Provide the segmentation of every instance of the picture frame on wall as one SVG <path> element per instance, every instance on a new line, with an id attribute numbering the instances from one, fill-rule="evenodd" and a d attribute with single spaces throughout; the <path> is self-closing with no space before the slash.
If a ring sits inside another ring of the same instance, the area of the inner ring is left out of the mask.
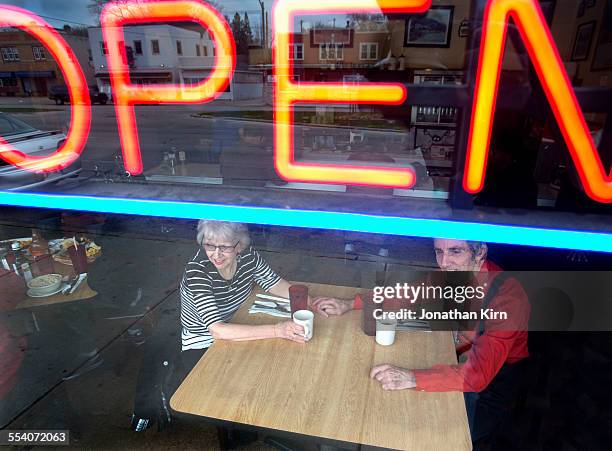
<path id="1" fill-rule="evenodd" d="M 596 21 L 591 21 L 579 25 L 577 29 L 572 52 L 572 61 L 579 61 L 588 59 L 595 29 Z"/>
<path id="2" fill-rule="evenodd" d="M 404 43 L 404 47 L 450 47 L 452 32 L 452 23 L 454 10 L 454 6 L 432 6 L 425 14 L 412 15 L 406 19 Z"/>
<path id="3" fill-rule="evenodd" d="M 591 69 L 595 71 L 598 70 L 607 70 L 612 69 L 612 0 L 608 0 L 605 7 L 603 15 L 601 16 L 603 19 L 600 26 Z"/>

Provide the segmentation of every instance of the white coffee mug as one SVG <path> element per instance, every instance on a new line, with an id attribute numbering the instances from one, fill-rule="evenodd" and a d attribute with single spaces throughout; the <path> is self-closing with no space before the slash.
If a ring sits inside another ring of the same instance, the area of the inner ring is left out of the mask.
<path id="1" fill-rule="evenodd" d="M 393 319 L 380 319 L 376 321 L 376 342 L 381 345 L 386 346 L 393 344 L 395 337 L 395 333 L 396 329 L 397 321 Z"/>
<path id="2" fill-rule="evenodd" d="M 293 315 L 293 322 L 300 325 L 304 328 L 304 337 L 307 341 L 311 339 L 313 335 L 314 313 L 308 310 L 297 310 Z"/>

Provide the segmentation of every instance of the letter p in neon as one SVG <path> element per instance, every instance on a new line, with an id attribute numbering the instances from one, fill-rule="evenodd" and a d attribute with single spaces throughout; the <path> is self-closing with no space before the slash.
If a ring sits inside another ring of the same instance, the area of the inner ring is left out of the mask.
<path id="1" fill-rule="evenodd" d="M 143 168 L 134 110 L 134 104 L 158 104 L 167 103 L 190 104 L 212 101 L 226 89 L 233 75 L 236 57 L 235 44 L 228 25 L 221 15 L 210 4 L 189 0 L 176 1 L 134 2 L 109 3 L 102 12 L 101 21 L 104 39 L 108 50 L 108 62 L 120 137 L 126 171 L 133 175 L 141 174 Z M 214 66 L 208 78 L 193 86 L 180 86 L 173 84 L 163 84 L 148 86 L 140 86 L 131 84 L 129 70 L 124 57 L 124 39 L 123 26 L 127 24 L 138 24 L 167 21 L 188 21 L 198 23 L 209 30 L 216 47 Z"/>

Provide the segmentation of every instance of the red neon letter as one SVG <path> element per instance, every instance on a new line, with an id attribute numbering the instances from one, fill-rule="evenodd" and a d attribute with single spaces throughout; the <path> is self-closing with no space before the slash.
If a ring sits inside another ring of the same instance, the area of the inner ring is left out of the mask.
<path id="1" fill-rule="evenodd" d="M 490 0 L 486 8 L 475 95 L 474 99 L 465 173 L 463 182 L 465 190 L 471 193 L 479 192 L 483 188 L 493 116 L 505 42 L 508 17 L 512 17 L 519 30 L 546 94 L 587 194 L 592 198 L 601 202 L 612 202 L 612 175 L 606 173 L 583 116 L 547 25 L 536 0 Z"/>
<path id="2" fill-rule="evenodd" d="M 274 99 L 275 111 L 274 121 L 275 135 L 275 166 L 277 171 L 285 180 L 292 181 L 410 188 L 415 183 L 415 175 L 412 168 L 386 168 L 366 166 L 330 165 L 299 163 L 294 162 L 293 127 L 293 105 L 298 102 L 311 103 L 350 103 L 396 105 L 402 104 L 406 98 L 406 90 L 402 84 L 364 83 L 357 85 L 347 85 L 340 83 L 294 83 L 291 79 L 293 62 L 289 59 L 290 35 L 293 29 L 293 17 L 299 14 L 342 14 L 364 12 L 388 12 L 421 13 L 429 8 L 432 0 L 279 0 L 274 10 L 274 20 L 276 44 L 273 53 L 275 81 Z"/>
<path id="3" fill-rule="evenodd" d="M 48 24 L 44 20 L 28 11 L 20 8 L 0 4 L 0 27 L 8 26 L 18 28 L 36 37 L 50 52 L 60 68 L 67 85 L 71 100 L 72 110 L 70 126 L 65 143 L 55 152 L 51 155 L 42 157 L 29 156 L 17 150 L 0 137 L 0 158 L 17 167 L 34 172 L 51 172 L 67 167 L 79 157 L 84 147 L 88 137 L 91 118 L 91 110 L 89 94 L 86 81 L 81 68 L 73 52 L 61 36 Z"/>
<path id="4" fill-rule="evenodd" d="M 115 102 L 115 106 L 126 171 L 134 175 L 142 173 L 142 163 L 133 104 L 185 103 L 202 103 L 213 100 L 226 89 L 234 72 L 235 62 L 235 44 L 228 25 L 219 13 L 208 4 L 190 0 L 170 1 L 110 3 L 102 10 L 101 21 L 104 38 L 107 45 L 109 70 Z M 154 85 L 154 87 L 138 86 L 130 83 L 129 69 L 123 56 L 125 48 L 119 44 L 124 41 L 122 25 L 136 23 L 166 22 L 164 21 L 189 21 L 198 23 L 209 30 L 216 47 L 215 66 L 209 78 L 194 86 L 180 86 L 173 84 Z"/>

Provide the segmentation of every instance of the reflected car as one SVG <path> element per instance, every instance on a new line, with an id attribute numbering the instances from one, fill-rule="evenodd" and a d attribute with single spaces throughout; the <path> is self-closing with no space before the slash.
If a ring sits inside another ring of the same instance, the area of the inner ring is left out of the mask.
<path id="1" fill-rule="evenodd" d="M 58 85 L 54 86 L 51 86 L 49 90 L 48 98 L 53 101 L 58 105 L 63 105 L 66 103 L 70 103 L 70 95 L 67 86 L 63 85 Z M 108 94 L 99 91 L 98 87 L 94 86 L 89 86 L 88 88 L 91 104 L 98 103 L 101 105 L 105 105 L 109 100 Z"/>
<path id="2" fill-rule="evenodd" d="M 48 131 L 42 131 L 11 115 L 0 112 L 0 136 L 9 144 L 26 155 L 41 156 L 49 155 L 54 152 L 64 143 L 66 136 L 63 132 L 58 130 Z M 0 157 L 0 190 L 22 190 L 54 183 L 65 178 L 76 176 L 81 170 L 80 158 L 70 166 L 54 173 L 36 173 L 15 167 Z"/>

